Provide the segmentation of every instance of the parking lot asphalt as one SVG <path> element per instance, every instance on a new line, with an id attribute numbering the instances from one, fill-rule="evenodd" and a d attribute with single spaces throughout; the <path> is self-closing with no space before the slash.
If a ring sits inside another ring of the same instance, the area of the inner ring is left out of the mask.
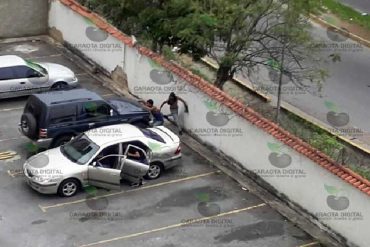
<path id="1" fill-rule="evenodd" d="M 168 247 L 209 246 L 293 247 L 320 246 L 314 239 L 290 222 L 253 194 L 243 188 L 232 179 L 207 162 L 204 158 L 184 145 L 182 165 L 167 171 L 159 179 L 147 181 L 142 187 L 133 188 L 123 183 L 120 191 L 110 191 L 94 188 L 82 192 L 71 198 L 62 198 L 55 195 L 42 195 L 32 190 L 26 183 L 21 169 L 24 161 L 30 154 L 30 141 L 19 133 L 17 128 L 27 96 L 13 99 L 0 100 L 0 246 L 42 247 L 47 246 L 154 246 Z M 98 93 L 104 97 L 111 97 L 113 93 L 75 64 L 52 45 L 43 41 L 0 44 L 0 55 L 14 54 L 37 61 L 60 63 L 72 69 L 76 74 L 82 86 Z"/>

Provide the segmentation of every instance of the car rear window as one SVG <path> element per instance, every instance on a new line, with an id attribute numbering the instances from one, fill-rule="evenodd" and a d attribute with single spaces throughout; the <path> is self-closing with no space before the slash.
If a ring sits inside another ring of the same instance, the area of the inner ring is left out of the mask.
<path id="1" fill-rule="evenodd" d="M 109 100 L 109 103 L 115 107 L 117 111 L 118 111 L 122 113 L 139 112 L 143 111 L 143 108 L 128 101 L 127 101 Z"/>
<path id="2" fill-rule="evenodd" d="M 55 106 L 51 107 L 50 111 L 49 120 L 50 124 L 56 124 L 73 121 L 76 121 L 76 105 L 57 105 L 59 106 Z"/>
<path id="3" fill-rule="evenodd" d="M 140 129 L 143 134 L 148 138 L 155 140 L 159 142 L 165 143 L 165 142 L 161 136 L 154 132 L 148 129 Z"/>

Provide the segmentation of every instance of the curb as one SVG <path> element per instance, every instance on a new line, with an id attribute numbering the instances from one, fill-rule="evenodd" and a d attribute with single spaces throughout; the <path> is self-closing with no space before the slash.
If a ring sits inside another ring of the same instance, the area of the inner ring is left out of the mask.
<path id="1" fill-rule="evenodd" d="M 337 133 L 326 126 L 319 120 L 315 118 L 310 116 L 307 114 L 294 109 L 295 107 L 286 102 L 282 102 L 281 104 L 281 108 L 288 112 L 292 113 L 302 119 L 320 128 L 344 142 L 354 147 L 367 154 L 370 154 L 370 149 L 365 147 L 361 145 L 342 135 L 337 134 Z"/>
<path id="2" fill-rule="evenodd" d="M 320 25 L 326 28 L 327 28 L 331 27 L 336 29 L 338 32 L 344 36 L 346 36 L 349 38 L 370 48 L 370 41 L 363 38 L 357 35 L 347 31 L 341 28 L 329 23 L 323 19 L 315 15 L 311 14 L 310 13 L 310 18 L 315 22 Z"/>
<path id="3" fill-rule="evenodd" d="M 266 94 L 263 93 L 256 90 L 245 82 L 239 79 L 234 76 L 232 80 L 233 81 L 237 83 L 242 86 L 248 90 L 252 93 L 263 99 L 264 101 L 269 102 L 271 101 L 271 97 L 270 97 Z M 210 67 L 216 70 L 217 70 L 219 66 L 210 58 L 204 57 L 200 59 L 202 60 L 201 61 Z"/>

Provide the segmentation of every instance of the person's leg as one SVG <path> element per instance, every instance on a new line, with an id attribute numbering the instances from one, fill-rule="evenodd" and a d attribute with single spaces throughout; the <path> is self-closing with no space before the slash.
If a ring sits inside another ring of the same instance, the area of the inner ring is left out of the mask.
<path id="1" fill-rule="evenodd" d="M 171 109 L 171 114 L 176 124 L 180 135 L 182 134 L 182 128 L 179 120 L 178 109 Z"/>
<path id="2" fill-rule="evenodd" d="M 152 124 L 153 127 L 158 126 L 162 126 L 164 122 L 162 121 L 154 121 L 153 126 Z"/>

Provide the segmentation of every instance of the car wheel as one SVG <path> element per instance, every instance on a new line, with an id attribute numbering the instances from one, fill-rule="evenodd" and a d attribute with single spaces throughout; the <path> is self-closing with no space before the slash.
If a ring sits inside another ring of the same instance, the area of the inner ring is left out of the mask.
<path id="1" fill-rule="evenodd" d="M 146 175 L 147 178 L 150 179 L 157 179 L 161 174 L 163 169 L 161 164 L 156 163 L 152 163 L 151 165 L 150 163 L 149 169 Z"/>
<path id="2" fill-rule="evenodd" d="M 65 136 L 61 136 L 56 138 L 53 142 L 51 146 L 53 148 L 58 147 L 65 144 L 70 141 L 73 137 L 73 135 L 67 135 Z"/>
<path id="3" fill-rule="evenodd" d="M 80 186 L 78 181 L 79 180 L 75 179 L 70 178 L 72 179 L 67 179 L 65 180 L 59 185 L 58 192 L 59 195 L 65 197 L 70 197 L 76 194 Z"/>
<path id="4" fill-rule="evenodd" d="M 37 123 L 35 117 L 30 113 L 23 113 L 21 117 L 21 129 L 24 135 L 25 135 L 32 139 L 33 137 L 34 139 L 37 135 Z"/>
<path id="5" fill-rule="evenodd" d="M 55 83 L 54 85 L 52 85 L 51 89 L 54 90 L 61 90 L 66 89 L 68 88 L 68 84 L 64 82 L 59 82 Z"/>

